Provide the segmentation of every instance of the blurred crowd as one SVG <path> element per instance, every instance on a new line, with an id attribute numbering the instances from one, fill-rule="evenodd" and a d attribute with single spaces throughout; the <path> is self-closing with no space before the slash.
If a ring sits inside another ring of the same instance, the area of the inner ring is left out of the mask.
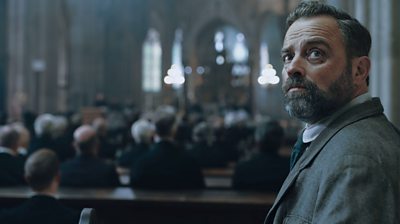
<path id="1" fill-rule="evenodd" d="M 203 188 L 204 183 L 201 170 L 207 168 L 231 168 L 235 171 L 233 177 L 233 187 L 241 189 L 274 190 L 282 182 L 288 171 L 287 152 L 284 151 L 286 145 L 291 145 L 296 137 L 297 131 L 301 128 L 299 124 L 288 121 L 279 121 L 266 117 L 251 117 L 245 108 L 233 107 L 211 112 L 194 105 L 183 112 L 169 105 L 161 106 L 151 111 L 141 112 L 135 107 L 117 108 L 110 108 L 103 105 L 96 105 L 89 117 L 83 108 L 79 113 L 62 114 L 41 114 L 25 113 L 22 120 L 17 122 L 3 122 L 0 131 L 0 186 L 25 185 L 23 166 L 27 157 L 39 149 L 48 149 L 54 151 L 61 163 L 61 186 L 84 187 L 110 187 L 120 185 L 118 174 L 130 172 L 130 186 L 142 188 Z"/>

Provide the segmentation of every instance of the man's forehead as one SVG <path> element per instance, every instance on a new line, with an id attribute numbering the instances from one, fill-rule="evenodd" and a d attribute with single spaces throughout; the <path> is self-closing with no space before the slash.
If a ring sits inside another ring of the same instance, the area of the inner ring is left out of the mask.
<path id="1" fill-rule="evenodd" d="M 343 43 L 343 38 L 340 30 L 338 24 L 334 18 L 329 16 L 317 16 L 313 17 L 304 17 L 297 20 L 290 26 L 286 33 L 284 41 L 284 45 L 292 44 L 292 42 L 296 42 L 295 43 L 309 39 L 316 38 L 326 39 L 328 41 L 342 41 Z"/>

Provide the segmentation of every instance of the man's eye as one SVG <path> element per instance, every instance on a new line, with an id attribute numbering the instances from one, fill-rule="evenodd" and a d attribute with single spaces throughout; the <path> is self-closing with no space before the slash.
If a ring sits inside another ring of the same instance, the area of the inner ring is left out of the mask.
<path id="1" fill-rule="evenodd" d="M 285 63 L 290 62 L 293 58 L 293 56 L 289 54 L 284 54 L 286 55 L 282 55 L 282 61 Z"/>
<path id="2" fill-rule="evenodd" d="M 308 56 L 309 60 L 321 60 L 322 56 L 323 58 L 323 54 L 320 50 L 314 49 L 312 51 L 311 49 L 308 53 Z"/>

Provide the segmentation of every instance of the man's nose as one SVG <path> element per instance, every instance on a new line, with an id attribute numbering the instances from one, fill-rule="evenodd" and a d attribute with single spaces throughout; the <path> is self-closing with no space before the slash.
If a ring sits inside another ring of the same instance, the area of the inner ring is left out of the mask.
<path id="1" fill-rule="evenodd" d="M 295 56 L 291 61 L 284 66 L 284 68 L 286 72 L 289 77 L 298 76 L 304 76 L 305 74 L 305 66 L 304 61 L 301 57 L 297 56 Z"/>

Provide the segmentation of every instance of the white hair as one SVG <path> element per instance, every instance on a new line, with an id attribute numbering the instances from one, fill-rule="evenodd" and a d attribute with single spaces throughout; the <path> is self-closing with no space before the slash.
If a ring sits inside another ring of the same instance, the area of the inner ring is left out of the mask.
<path id="1" fill-rule="evenodd" d="M 79 143 L 82 142 L 86 141 L 96 135 L 96 131 L 95 130 L 92 126 L 88 125 L 82 125 L 76 129 L 73 134 L 74 140 L 74 141 Z"/>
<path id="2" fill-rule="evenodd" d="M 54 116 L 53 123 L 52 132 L 52 136 L 55 138 L 62 136 L 66 130 L 68 126 L 68 119 L 63 116 Z"/>
<path id="3" fill-rule="evenodd" d="M 155 128 L 154 124 L 145 119 L 141 119 L 132 124 L 131 133 L 136 143 L 143 143 L 148 142 L 150 141 L 153 134 L 154 134 Z"/>
<path id="4" fill-rule="evenodd" d="M 245 110 L 241 109 L 240 110 L 234 111 L 230 111 L 225 114 L 224 121 L 226 127 L 230 127 L 236 125 L 240 123 L 244 123 L 248 121 L 249 117 L 248 113 Z"/>
<path id="5" fill-rule="evenodd" d="M 50 114 L 42 114 L 37 117 L 34 123 L 34 129 L 37 136 L 41 136 L 45 134 L 51 134 L 53 125 L 54 125 L 54 116 Z"/>

